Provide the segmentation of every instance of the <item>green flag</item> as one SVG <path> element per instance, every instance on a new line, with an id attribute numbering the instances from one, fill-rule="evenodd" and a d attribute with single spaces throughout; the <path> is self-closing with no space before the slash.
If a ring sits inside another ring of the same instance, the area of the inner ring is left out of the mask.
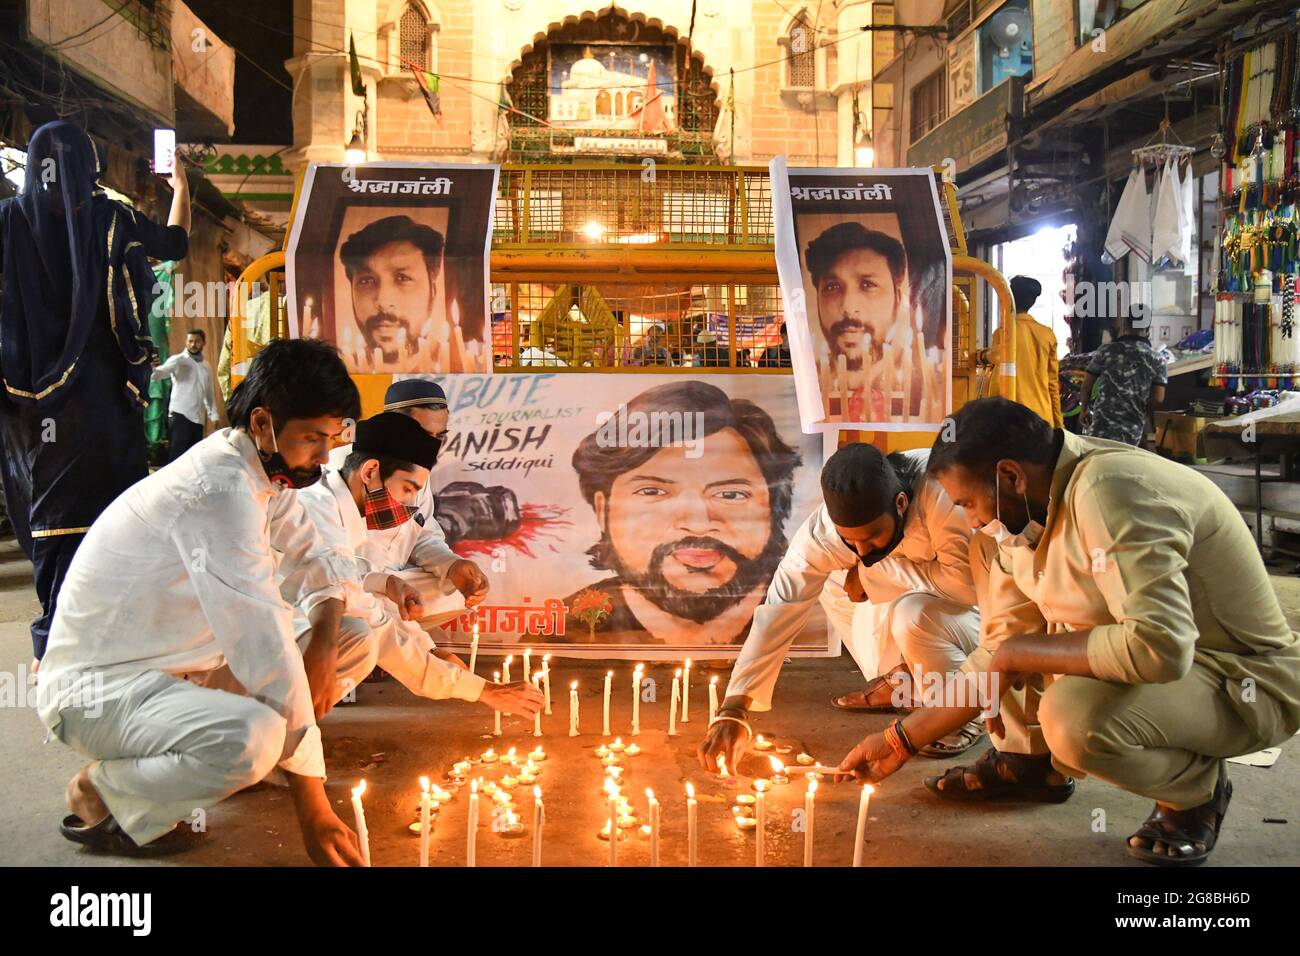
<path id="1" fill-rule="evenodd" d="M 350 33 L 349 42 L 349 66 L 352 90 L 355 96 L 362 97 L 366 96 L 366 89 L 363 83 L 356 49 L 354 37 Z"/>

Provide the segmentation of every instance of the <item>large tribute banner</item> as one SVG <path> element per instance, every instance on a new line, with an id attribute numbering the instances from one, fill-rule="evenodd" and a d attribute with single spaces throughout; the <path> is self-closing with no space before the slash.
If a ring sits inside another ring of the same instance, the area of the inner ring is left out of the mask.
<path id="1" fill-rule="evenodd" d="M 290 335 L 324 339 L 338 346 L 352 373 L 491 372 L 488 311 L 488 259 L 499 166 L 375 163 L 365 165 L 313 164 L 307 170 L 291 228 L 286 265 Z"/>
<path id="2" fill-rule="evenodd" d="M 465 647 L 477 615 L 481 650 L 529 647 L 563 655 L 638 659 L 735 656 L 793 532 L 820 501 L 821 437 L 800 433 L 792 379 L 776 376 L 528 373 L 437 377 L 450 398 L 451 432 L 435 470 L 436 516 L 454 551 L 481 564 L 492 581 L 487 603 L 430 631 L 440 644 Z M 809 656 L 839 651 L 829 647 L 824 616 L 818 608 L 793 653 Z"/>
<path id="3" fill-rule="evenodd" d="M 951 253 L 931 169 L 788 169 L 782 157 L 771 162 L 776 254 L 803 430 L 937 431 L 951 408 Z"/>

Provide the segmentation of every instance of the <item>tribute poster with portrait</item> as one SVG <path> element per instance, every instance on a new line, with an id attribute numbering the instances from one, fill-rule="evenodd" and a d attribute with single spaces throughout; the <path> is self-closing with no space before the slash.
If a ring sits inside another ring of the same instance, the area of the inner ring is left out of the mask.
<path id="1" fill-rule="evenodd" d="M 429 630 L 441 646 L 467 647 L 475 615 L 479 621 L 481 653 L 510 652 L 518 645 L 568 656 L 603 658 L 734 658 L 793 533 L 819 503 L 823 437 L 801 433 L 791 378 L 774 376 L 617 374 L 586 375 L 540 373 L 435 376 L 448 395 L 452 426 L 432 478 L 436 492 L 436 518 L 455 552 L 480 564 L 492 581 L 486 604 Z M 829 642 L 824 612 L 816 605 L 790 653 L 812 657 L 839 652 Z"/>
<path id="2" fill-rule="evenodd" d="M 306 171 L 285 254 L 290 336 L 322 338 L 338 346 L 352 373 L 488 373 L 492 371 L 488 298 L 489 253 L 499 166 L 489 165 L 374 163 L 361 165 L 313 164 Z"/>
<path id="3" fill-rule="evenodd" d="M 782 157 L 771 164 L 777 266 L 784 304 L 803 430 L 938 431 L 951 409 L 952 258 L 934 176 L 930 169 L 787 169 Z"/>

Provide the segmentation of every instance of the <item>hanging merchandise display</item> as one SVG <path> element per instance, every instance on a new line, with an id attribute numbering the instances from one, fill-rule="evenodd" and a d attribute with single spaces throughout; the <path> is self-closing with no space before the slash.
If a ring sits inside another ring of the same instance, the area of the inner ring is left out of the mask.
<path id="1" fill-rule="evenodd" d="M 1300 197 L 1300 168 L 1297 164 L 1297 135 L 1300 117 L 1300 59 L 1297 55 L 1298 33 L 1294 26 L 1248 49 L 1221 52 L 1221 150 L 1216 142 L 1215 157 L 1221 156 L 1221 228 L 1217 242 L 1219 267 L 1215 281 L 1215 370 L 1211 383 L 1241 394 L 1254 389 L 1293 388 L 1300 382 L 1300 341 L 1295 332 L 1295 298 L 1300 275 L 1297 214 Z"/>
<path id="2" fill-rule="evenodd" d="M 1195 263 L 1192 257 L 1192 237 L 1195 229 L 1194 182 L 1189 160 L 1196 150 L 1182 144 L 1169 142 L 1171 128 L 1167 118 L 1161 122 L 1158 135 L 1160 141 L 1132 150 L 1134 163 L 1106 235 L 1102 259 L 1107 264 L 1115 263 L 1131 252 L 1158 271 L 1176 270 L 1194 274 Z M 1151 189 L 1147 185 L 1147 170 L 1152 172 Z"/>

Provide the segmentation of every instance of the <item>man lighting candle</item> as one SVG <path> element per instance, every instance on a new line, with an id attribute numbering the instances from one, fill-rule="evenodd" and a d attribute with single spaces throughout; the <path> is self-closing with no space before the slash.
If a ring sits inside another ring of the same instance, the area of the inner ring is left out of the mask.
<path id="1" fill-rule="evenodd" d="M 734 769 L 750 743 L 748 713 L 772 709 L 772 697 L 785 655 L 820 598 L 868 682 L 864 689 L 831 700 L 838 709 L 884 713 L 915 704 L 922 695 L 911 676 L 943 677 L 958 670 L 979 639 L 979 619 L 969 561 L 970 531 L 963 511 L 954 505 L 938 482 L 925 476 L 926 451 L 885 455 L 873 446 L 856 442 L 839 450 L 826 462 L 821 478 L 824 502 L 800 527 L 778 569 L 738 658 L 717 717 L 698 749 L 703 767 L 715 771 L 720 753 Z M 965 751 L 983 735 L 979 721 L 970 721 L 933 743 L 926 756 L 943 757 Z"/>
<path id="2" fill-rule="evenodd" d="M 369 529 L 359 552 L 372 566 L 402 573 L 426 601 L 459 591 L 467 607 L 473 608 L 486 599 L 490 582 L 474 562 L 459 557 L 448 545 L 442 528 L 435 516 L 436 502 L 431 478 L 426 478 L 414 495 L 412 520 L 382 528 Z M 423 378 L 405 378 L 393 383 L 386 392 L 383 411 L 406 416 L 415 422 L 431 437 L 441 443 L 447 439 L 450 420 L 447 398 L 439 385 Z M 330 453 L 330 468 L 339 472 L 353 449 L 351 445 L 343 445 Z M 459 659 L 444 650 L 438 654 L 455 664 Z"/>
<path id="3" fill-rule="evenodd" d="M 1007 689 L 989 723 L 994 746 L 975 763 L 925 781 L 941 797 L 969 801 L 1003 797 L 1060 802 L 1073 793 L 1073 777 L 1086 774 L 1157 802 L 1147 821 L 1127 840 L 1130 855 L 1160 865 L 1188 865 L 1204 861 L 1216 845 L 1232 793 L 1225 758 L 1278 745 L 1300 728 L 1300 639 L 1290 630 L 1258 551 L 1236 508 L 1210 480 L 1182 465 L 1131 447 L 1057 430 L 1024 406 L 999 397 L 970 402 L 954 416 L 955 434 L 933 446 L 929 468 L 979 529 L 977 579 L 985 622 L 980 648 L 962 666 L 967 673 L 987 673 Z M 892 774 L 918 747 L 971 717 L 968 708 L 926 708 L 863 740 L 839 766 L 863 780 Z"/>
<path id="4" fill-rule="evenodd" d="M 327 469 L 321 482 L 301 493 L 302 504 L 323 540 L 337 552 L 352 557 L 360 572 L 347 588 L 347 621 L 352 630 L 369 631 L 376 663 L 416 695 L 432 699 L 457 699 L 482 703 L 493 710 L 532 716 L 543 704 L 542 692 L 526 683 L 489 683 L 459 662 L 440 655 L 432 638 L 417 624 L 423 609 L 420 593 L 408 579 L 368 560 L 370 535 L 410 522 L 409 505 L 426 485 L 441 443 L 410 417 L 387 411 L 357 424 L 354 444 L 338 469 Z"/>
<path id="5" fill-rule="evenodd" d="M 232 427 L 213 433 L 177 461 L 133 485 L 107 508 L 84 538 L 67 572 L 38 680 L 38 711 L 51 734 L 92 760 L 67 786 L 71 814 L 60 829 L 66 838 L 103 852 L 146 856 L 184 847 L 178 822 L 261 780 L 277 765 L 286 775 L 308 854 L 321 865 L 362 865 L 357 836 L 337 817 L 324 791 L 325 765 L 317 721 L 374 662 L 363 638 L 339 632 L 345 585 L 354 567 L 322 543 L 293 489 L 317 480 L 330 443 L 359 412 L 360 398 L 337 351 L 312 340 L 276 340 L 259 352 L 227 405 Z M 297 633 L 275 577 L 277 564 L 298 583 L 295 598 L 310 625 Z M 88 685 L 96 691 L 90 706 L 84 696 Z"/>

